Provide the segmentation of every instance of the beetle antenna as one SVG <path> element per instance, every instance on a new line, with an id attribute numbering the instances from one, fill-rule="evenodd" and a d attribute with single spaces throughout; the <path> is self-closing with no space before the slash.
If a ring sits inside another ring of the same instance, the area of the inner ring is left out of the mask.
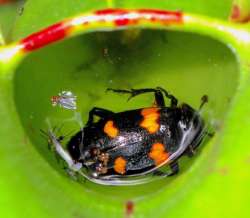
<path id="1" fill-rule="evenodd" d="M 199 109 L 199 111 L 203 108 L 204 104 L 208 102 L 208 96 L 207 95 L 203 95 L 201 99 L 201 103 Z"/>
<path id="2" fill-rule="evenodd" d="M 40 129 L 40 133 L 42 137 L 48 139 L 49 138 L 49 134 L 45 131 L 42 129 Z"/>

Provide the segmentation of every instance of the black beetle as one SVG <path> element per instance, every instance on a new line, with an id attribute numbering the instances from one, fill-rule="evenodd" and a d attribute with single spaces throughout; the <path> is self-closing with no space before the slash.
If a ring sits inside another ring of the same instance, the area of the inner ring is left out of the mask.
<path id="1" fill-rule="evenodd" d="M 205 129 L 203 120 L 198 110 L 194 110 L 192 107 L 185 103 L 178 106 L 178 102 L 175 97 L 162 88 L 158 87 L 154 89 L 150 88 L 125 90 L 115 89 L 107 89 L 108 91 L 129 94 L 131 98 L 144 93 L 154 93 L 155 97 L 155 106 L 116 113 L 109 110 L 94 107 L 89 113 L 89 118 L 84 128 L 74 135 L 67 144 L 67 151 L 64 150 L 59 141 L 53 133 L 49 132 L 50 138 L 56 148 L 57 153 L 68 163 L 69 169 L 76 171 L 88 179 L 96 183 L 108 185 L 131 185 L 146 182 L 145 175 L 149 174 L 153 177 L 163 177 L 173 175 L 179 171 L 178 160 L 183 154 L 192 156 L 204 136 Z M 171 173 L 163 173 L 159 168 L 164 165 L 169 165 L 171 169 Z M 164 96 L 170 99 L 170 106 L 166 108 L 164 100 Z M 207 96 L 203 96 L 201 107 L 208 100 Z M 94 123 L 94 116 L 98 116 L 99 120 Z"/>

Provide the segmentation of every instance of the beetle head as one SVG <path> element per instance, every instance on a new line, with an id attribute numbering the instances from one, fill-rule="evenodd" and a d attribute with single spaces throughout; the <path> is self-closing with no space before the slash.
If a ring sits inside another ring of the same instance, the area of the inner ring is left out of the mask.
<path id="1" fill-rule="evenodd" d="M 78 133 L 71 138 L 67 144 L 67 149 L 69 153 L 73 160 L 75 160 L 77 162 L 81 158 L 81 154 L 80 149 L 83 139 L 83 131 L 79 131 Z"/>
<path id="2" fill-rule="evenodd" d="M 186 104 L 182 104 L 180 108 L 181 112 L 180 123 L 179 121 L 179 126 L 184 135 L 186 139 L 186 144 L 192 145 L 194 149 L 199 145 L 203 135 L 204 135 L 204 122 L 199 113 L 199 111 L 194 110 L 192 107 Z"/>

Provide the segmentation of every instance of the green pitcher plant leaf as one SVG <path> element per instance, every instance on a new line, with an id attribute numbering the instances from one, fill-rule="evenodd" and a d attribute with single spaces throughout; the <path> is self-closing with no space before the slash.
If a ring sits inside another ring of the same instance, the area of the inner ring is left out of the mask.
<path id="1" fill-rule="evenodd" d="M 11 40 L 12 31 L 15 25 L 15 23 L 18 18 L 22 13 L 24 1 L 22 0 L 13 1 L 5 0 L 1 0 L 0 3 L 0 26 L 2 31 L 2 35 L 5 42 L 10 42 Z"/>
<path id="2" fill-rule="evenodd" d="M 23 14 L 17 22 L 13 34 L 14 42 L 0 47 L 0 115 L 2 122 L 0 129 L 1 140 L 0 153 L 1 178 L 0 183 L 0 213 L 2 217 L 142 217 L 236 217 L 248 217 L 249 188 L 250 176 L 248 166 L 250 159 L 250 148 L 247 146 L 250 122 L 248 115 L 250 108 L 248 101 L 250 95 L 249 85 L 250 62 L 249 64 L 250 30 L 248 25 L 230 21 L 231 1 L 211 1 L 205 6 L 198 0 L 187 3 L 163 3 L 157 0 L 152 10 L 152 1 L 128 1 L 121 3 L 114 1 L 96 1 L 96 5 L 92 2 L 73 1 L 44 2 L 31 0 L 26 3 Z M 148 96 L 143 96 L 128 102 L 122 96 L 105 93 L 106 88 L 138 88 L 162 86 L 177 97 L 180 102 L 186 102 L 195 108 L 199 107 L 201 95 L 207 94 L 209 99 L 202 115 L 214 134 L 213 138 L 208 138 L 202 143 L 201 148 L 193 158 L 183 157 L 180 161 L 180 173 L 175 176 L 136 186 L 104 186 L 70 177 L 63 168 L 64 164 L 48 147 L 48 142 L 40 135 L 40 129 L 46 130 L 50 127 L 62 126 L 60 130 L 65 134 L 79 131 L 80 127 L 79 122 L 85 123 L 88 117 L 88 113 L 94 106 L 106 108 L 116 112 L 143 107 L 151 104 L 153 99 Z M 78 107 L 77 112 L 67 111 L 51 105 L 50 97 L 68 89 L 77 95 Z M 45 11 L 50 12 L 48 16 L 44 16 Z"/>
<path id="3" fill-rule="evenodd" d="M 78 0 L 71 1 L 65 0 L 53 0 L 53 4 L 50 0 L 43 0 L 39 1 L 35 0 L 26 1 L 22 15 L 18 18 L 13 35 L 13 39 L 19 39 L 39 30 L 45 27 L 62 20 L 65 18 L 80 14 L 84 12 L 106 8 L 128 8 L 132 9 L 141 8 L 162 9 L 169 10 L 182 11 L 190 13 L 194 13 L 219 18 L 224 20 L 228 20 L 231 12 L 232 4 L 232 0 L 222 0 L 224 1 L 211 0 L 204 2 L 204 0 L 192 0 L 192 2 L 180 0 L 170 1 L 155 0 L 152 4 L 152 0 L 128 0 L 124 1 L 106 0 L 101 1 L 99 0 L 86 1 Z"/>

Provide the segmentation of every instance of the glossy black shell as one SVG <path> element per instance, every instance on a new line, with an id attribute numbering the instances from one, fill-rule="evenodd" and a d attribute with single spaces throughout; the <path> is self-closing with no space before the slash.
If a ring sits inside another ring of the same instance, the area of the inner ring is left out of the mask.
<path id="1" fill-rule="evenodd" d="M 97 177 L 114 176 L 122 174 L 114 170 L 115 161 L 119 156 L 126 160 L 125 172 L 121 175 L 143 175 L 151 172 L 163 165 L 173 163 L 182 155 L 196 149 L 199 144 L 203 134 L 203 130 L 204 126 L 203 121 L 198 112 L 185 103 L 178 107 L 157 107 L 158 118 L 156 122 L 159 124 L 159 129 L 151 134 L 146 128 L 142 127 L 141 123 L 144 118 L 142 114 L 143 109 L 139 109 L 115 113 L 109 116 L 102 118 L 88 126 L 74 135 L 70 140 L 67 145 L 70 154 L 76 162 L 82 162 L 84 167 L 88 170 L 89 173 Z M 162 163 L 157 165 L 150 155 L 151 150 L 154 143 L 160 143 L 164 145 L 169 157 Z M 119 133 L 115 137 L 111 137 L 104 132 L 104 128 L 108 121 L 112 121 Z M 109 154 L 105 164 L 106 171 L 101 173 L 97 170 L 103 167 L 103 162 L 97 157 L 102 153 Z"/>

